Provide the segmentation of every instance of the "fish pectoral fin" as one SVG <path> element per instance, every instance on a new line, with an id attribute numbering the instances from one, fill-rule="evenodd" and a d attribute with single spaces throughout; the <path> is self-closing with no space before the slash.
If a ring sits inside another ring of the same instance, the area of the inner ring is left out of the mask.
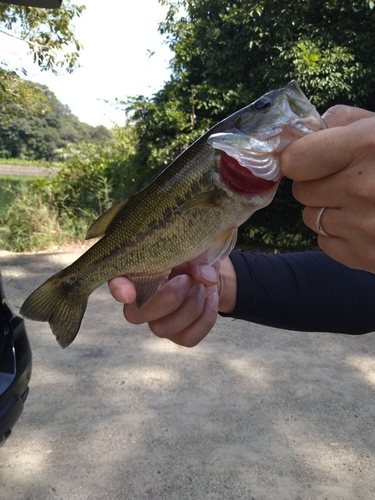
<path id="1" fill-rule="evenodd" d="M 136 305 L 138 309 L 144 305 L 147 301 L 151 299 L 154 294 L 166 279 L 170 273 L 170 270 L 168 272 L 156 275 L 145 276 L 139 277 L 130 277 L 136 289 Z"/>
<path id="2" fill-rule="evenodd" d="M 221 190 L 217 189 L 202 193 L 184 203 L 174 211 L 178 212 L 182 212 L 196 210 L 200 209 L 214 206 L 216 207 L 220 205 L 220 196 Z"/>
<path id="3" fill-rule="evenodd" d="M 96 238 L 101 237 L 105 234 L 108 228 L 114 219 L 121 211 L 127 203 L 129 199 L 126 199 L 114 205 L 105 212 L 95 220 L 89 228 L 86 235 L 86 239 Z"/>
<path id="4" fill-rule="evenodd" d="M 212 264 L 218 260 L 224 260 L 229 254 L 234 247 L 237 239 L 237 228 L 230 228 L 220 235 L 214 242 L 210 247 L 207 252 L 207 258 L 208 262 Z"/>

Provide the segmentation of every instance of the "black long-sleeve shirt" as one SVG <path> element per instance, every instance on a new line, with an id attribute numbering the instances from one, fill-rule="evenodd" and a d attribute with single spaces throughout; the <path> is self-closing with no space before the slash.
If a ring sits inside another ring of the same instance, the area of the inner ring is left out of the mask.
<path id="1" fill-rule="evenodd" d="M 318 331 L 353 334 L 360 334 L 375 331 L 375 275 L 364 271 L 354 270 L 339 263 L 320 251 L 282 254 L 262 254 L 235 251 L 229 254 L 237 272 L 237 300 L 235 310 L 228 316 L 283 329 L 305 331 Z"/>

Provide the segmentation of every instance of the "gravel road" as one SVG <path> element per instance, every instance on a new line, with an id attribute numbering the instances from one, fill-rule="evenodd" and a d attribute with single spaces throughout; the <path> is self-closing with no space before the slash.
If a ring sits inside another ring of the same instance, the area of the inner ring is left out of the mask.
<path id="1" fill-rule="evenodd" d="M 92 295 L 80 333 L 74 343 L 64 351 L 60 349 L 46 324 L 26 322 L 35 358 L 30 393 L 25 410 L 13 434 L 0 452 L 0 500 L 114 500 L 119 499 L 236 500 L 370 500 L 375 498 L 375 333 L 357 337 L 320 333 L 289 332 L 221 318 L 208 338 L 193 350 L 185 349 L 155 337 L 144 326 L 134 327 L 124 322 L 120 306 L 110 298 L 107 287 L 103 286 Z M 29 293 L 45 279 L 77 257 L 76 251 L 33 254 L 0 253 L 5 290 L 16 311 Z"/>
<path id="2" fill-rule="evenodd" d="M 49 177 L 55 175 L 58 170 L 58 167 L 38 167 L 30 166 L 10 165 L 6 165 L 0 164 L 0 175 L 15 175 L 29 177 Z"/>

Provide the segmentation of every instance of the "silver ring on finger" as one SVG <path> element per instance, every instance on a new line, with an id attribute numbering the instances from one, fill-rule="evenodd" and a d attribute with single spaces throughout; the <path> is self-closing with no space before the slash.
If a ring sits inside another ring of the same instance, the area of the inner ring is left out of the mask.
<path id="1" fill-rule="evenodd" d="M 323 207 L 321 208 L 320 208 L 317 215 L 316 222 L 317 232 L 321 235 L 328 237 L 330 236 L 324 229 L 322 225 L 322 218 L 323 214 L 327 207 Z"/>

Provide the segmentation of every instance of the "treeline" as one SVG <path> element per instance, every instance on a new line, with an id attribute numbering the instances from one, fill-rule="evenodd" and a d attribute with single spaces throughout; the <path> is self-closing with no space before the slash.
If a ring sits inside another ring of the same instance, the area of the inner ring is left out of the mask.
<path id="1" fill-rule="evenodd" d="M 132 161 L 136 169 L 152 168 L 158 170 L 216 122 L 253 101 L 269 90 L 282 87 L 292 79 L 296 79 L 305 93 L 321 113 L 336 103 L 362 107 L 375 112 L 375 42 L 375 13 L 374 2 L 363 0 L 243 0 L 236 2 L 228 0 L 162 0 L 169 8 L 165 21 L 160 24 L 160 31 L 166 38 L 174 56 L 171 62 L 172 76 L 162 89 L 149 99 L 139 95 L 126 104 L 134 122 L 139 146 Z M 268 245 L 272 248 L 295 248 L 316 244 L 316 235 L 305 226 L 301 219 L 301 207 L 291 196 L 291 183 L 284 178 L 274 201 L 269 207 L 258 212 L 241 228 L 239 243 L 243 245 Z"/>
<path id="2" fill-rule="evenodd" d="M 129 126 L 115 129 L 111 140 L 95 144 L 81 145 L 56 178 L 38 181 L 27 194 L 22 193 L 4 217 L 3 240 L 10 249 L 28 249 L 45 243 L 37 237 L 48 234 L 56 240 L 68 234 L 82 236 L 88 224 L 111 204 L 133 193 L 212 125 L 270 90 L 282 87 L 294 77 L 320 112 L 337 103 L 363 107 L 375 112 L 375 45 L 372 40 L 375 29 L 375 11 L 373 2 L 361 0 L 243 0 L 236 2 L 229 0 L 162 0 L 169 8 L 165 21 L 160 24 L 160 32 L 165 36 L 174 56 L 171 62 L 172 76 L 153 97 L 136 96 L 124 102 L 118 101 L 128 113 Z M 271 249 L 287 249 L 306 248 L 316 244 L 316 235 L 303 224 L 301 217 L 302 207 L 292 198 L 290 181 L 284 179 L 272 204 L 254 215 L 240 230 L 239 246 L 267 246 Z M 60 113 L 60 123 L 68 128 L 64 113 Z M 45 214 L 46 230 L 42 229 L 41 214 Z"/>
<path id="3" fill-rule="evenodd" d="M 19 79 L 18 86 L 27 88 L 32 96 L 34 106 L 27 109 L 20 107 L 4 106 L 0 114 L 0 158 L 15 158 L 31 160 L 59 161 L 63 160 L 66 148 L 70 145 L 82 142 L 91 143 L 100 143 L 105 139 L 109 139 L 113 136 L 108 129 L 102 125 L 95 127 L 82 122 L 72 113 L 68 106 L 61 103 L 47 87 L 32 82 Z"/>

